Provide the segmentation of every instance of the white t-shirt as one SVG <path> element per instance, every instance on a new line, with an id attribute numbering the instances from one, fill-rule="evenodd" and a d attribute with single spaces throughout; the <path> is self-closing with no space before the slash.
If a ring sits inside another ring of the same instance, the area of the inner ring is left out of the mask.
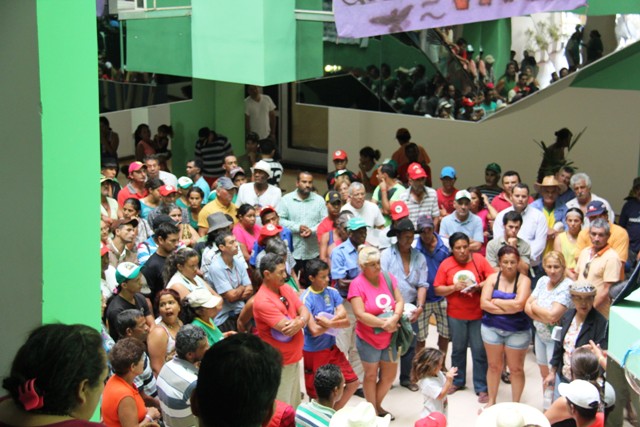
<path id="1" fill-rule="evenodd" d="M 440 400 L 437 398 L 440 394 L 446 381 L 445 375 L 439 370 L 437 376 L 433 377 L 427 377 L 422 379 L 417 383 L 423 396 L 423 408 L 420 415 L 420 419 L 435 411 L 441 412 L 447 417 L 447 409 L 448 405 L 447 396 Z"/>
<path id="2" fill-rule="evenodd" d="M 271 132 L 269 118 L 269 113 L 275 110 L 276 106 L 272 100 L 268 95 L 260 94 L 260 101 L 256 101 L 249 97 L 244 100 L 245 104 L 245 115 L 249 116 L 250 131 L 257 133 L 261 140 L 262 139 L 267 138 Z"/>
<path id="3" fill-rule="evenodd" d="M 105 271 L 105 276 L 106 280 L 101 278 L 101 292 L 105 299 L 107 299 L 113 295 L 115 289 L 117 288 L 118 284 L 115 277 L 116 272 L 116 268 L 110 265 L 109 265 Z"/>
<path id="4" fill-rule="evenodd" d="M 364 201 L 362 208 L 358 209 L 354 208 L 349 202 L 342 207 L 341 211 L 347 210 L 353 212 L 355 216 L 363 218 L 366 223 L 368 228 L 372 229 L 376 227 L 385 225 L 385 220 L 380 210 L 376 204 L 372 202 L 368 201 Z"/>
<path id="5" fill-rule="evenodd" d="M 109 206 L 110 212 L 107 212 L 107 211 L 101 203 L 100 207 L 101 211 L 101 215 L 106 216 L 113 220 L 117 220 L 118 218 L 118 204 L 116 200 L 110 197 L 106 197 L 107 202 Z"/>
<path id="6" fill-rule="evenodd" d="M 275 208 L 278 204 L 282 196 L 282 191 L 277 187 L 269 184 L 267 190 L 259 196 L 256 193 L 254 187 L 254 183 L 244 183 L 238 190 L 238 195 L 236 201 L 236 205 L 239 206 L 245 203 L 261 208 L 269 205 Z M 259 216 L 257 215 L 257 220 L 259 220 Z"/>

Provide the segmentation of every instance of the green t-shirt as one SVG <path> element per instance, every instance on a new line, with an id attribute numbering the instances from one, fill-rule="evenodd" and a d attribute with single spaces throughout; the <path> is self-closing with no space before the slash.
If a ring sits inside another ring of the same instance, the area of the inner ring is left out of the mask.
<path id="1" fill-rule="evenodd" d="M 193 321 L 192 324 L 201 328 L 205 331 L 209 345 L 212 346 L 216 343 L 223 339 L 223 335 L 221 331 L 215 326 L 210 319 L 209 322 L 205 322 L 201 319 L 196 317 Z"/>
<path id="2" fill-rule="evenodd" d="M 399 200 L 401 195 L 406 190 L 404 186 L 398 183 L 396 183 L 391 190 L 393 192 L 389 200 L 390 203 Z M 377 205 L 382 212 L 382 206 L 380 194 L 380 188 L 378 185 L 373 192 L 371 201 L 377 204 Z M 391 226 L 392 218 L 388 215 L 383 215 L 385 219 L 385 227 Z M 389 189 L 387 195 L 389 194 L 390 190 Z"/>

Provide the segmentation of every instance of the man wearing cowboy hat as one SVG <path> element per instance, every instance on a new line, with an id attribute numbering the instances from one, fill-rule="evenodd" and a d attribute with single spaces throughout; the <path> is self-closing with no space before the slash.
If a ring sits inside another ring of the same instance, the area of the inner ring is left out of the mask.
<path id="1" fill-rule="evenodd" d="M 564 230 L 564 225 L 555 225 L 559 223 L 563 224 L 567 208 L 564 204 L 560 202 L 558 198 L 560 193 L 560 184 L 552 174 L 544 177 L 541 183 L 536 183 L 535 187 L 540 196 L 530 205 L 543 213 L 547 221 L 548 230 L 547 235 L 547 243 L 544 250 L 543 255 L 553 250 L 554 239 L 558 233 Z"/>
<path id="2" fill-rule="evenodd" d="M 578 277 L 586 279 L 588 282 L 595 286 L 597 292 L 595 297 L 594 306 L 604 317 L 608 318 L 610 306 L 609 287 L 621 279 L 623 272 L 622 263 L 616 251 L 612 249 L 608 243 L 611 234 L 609 223 L 604 218 L 599 218 L 592 221 L 589 227 L 589 235 L 591 242 L 591 246 L 584 249 L 580 253 L 577 263 L 577 269 Z"/>

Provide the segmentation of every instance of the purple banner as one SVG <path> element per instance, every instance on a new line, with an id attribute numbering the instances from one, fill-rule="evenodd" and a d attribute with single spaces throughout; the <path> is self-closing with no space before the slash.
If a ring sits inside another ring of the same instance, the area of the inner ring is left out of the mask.
<path id="1" fill-rule="evenodd" d="M 543 12 L 571 10 L 586 5 L 587 0 L 334 0 L 333 7 L 339 37 L 355 38 L 440 27 L 466 23 L 484 21 Z"/>

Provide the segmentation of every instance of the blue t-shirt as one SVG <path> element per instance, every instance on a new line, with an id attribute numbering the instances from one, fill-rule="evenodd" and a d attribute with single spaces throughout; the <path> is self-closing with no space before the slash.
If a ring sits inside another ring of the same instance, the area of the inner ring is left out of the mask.
<path id="1" fill-rule="evenodd" d="M 337 308 L 344 301 L 337 290 L 328 286 L 320 293 L 316 293 L 310 288 L 304 291 L 301 298 L 303 303 L 314 317 L 321 312 L 329 313 L 335 315 Z M 306 326 L 304 336 L 304 345 L 303 350 L 313 352 L 327 349 L 336 344 L 336 337 L 325 333 L 314 338 Z"/>
<path id="2" fill-rule="evenodd" d="M 437 233 L 434 233 L 434 237 L 437 239 L 437 243 L 433 253 L 431 254 L 423 245 L 419 236 L 416 236 L 415 244 L 415 248 L 423 254 L 426 258 L 428 270 L 428 275 L 427 280 L 430 285 L 427 290 L 427 295 L 426 302 L 436 302 L 441 301 L 444 297 L 435 295 L 435 289 L 433 285 L 437 271 L 440 265 L 450 254 L 449 250 Z"/>

